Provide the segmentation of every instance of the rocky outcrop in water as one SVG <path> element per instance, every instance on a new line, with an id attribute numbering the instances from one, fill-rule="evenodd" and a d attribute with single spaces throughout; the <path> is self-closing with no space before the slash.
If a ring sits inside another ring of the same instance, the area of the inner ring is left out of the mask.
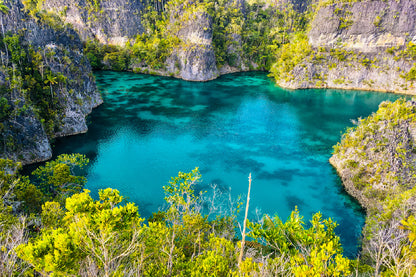
<path id="1" fill-rule="evenodd" d="M 344 186 L 351 195 L 358 199 L 362 206 L 371 212 L 380 208 L 379 204 L 392 192 L 398 192 L 404 189 L 412 187 L 416 184 L 414 164 L 416 160 L 415 150 L 416 136 L 416 101 L 409 102 L 399 101 L 395 103 L 382 102 L 378 112 L 365 119 L 360 120 L 355 128 L 347 131 L 339 145 L 335 147 L 334 155 L 330 158 L 330 162 L 337 170 L 343 181 Z"/>
<path id="2" fill-rule="evenodd" d="M 25 164 L 49 159 L 52 155 L 50 140 L 56 137 L 77 134 L 87 131 L 86 117 L 94 107 L 103 102 L 97 91 L 89 62 L 84 56 L 82 43 L 75 31 L 65 27 L 57 21 L 50 23 L 51 18 L 44 15 L 33 18 L 26 13 L 24 7 L 20 1 L 12 0 L 6 0 L 5 4 L 8 8 L 8 12 L 2 15 L 4 33 L 10 32 L 1 46 L 1 57 L 0 80 L 2 107 L 1 123 L 2 137 L 1 157 L 20 161 Z"/>
<path id="3" fill-rule="evenodd" d="M 167 71 L 171 73 L 176 77 L 192 81 L 205 81 L 214 79 L 218 77 L 219 73 L 217 69 L 214 48 L 212 44 L 212 18 L 204 9 L 200 9 L 192 13 L 182 11 L 177 14 L 175 19 L 172 20 L 169 27 L 173 29 L 176 24 L 179 23 L 179 28 L 175 34 L 180 40 L 179 45 L 175 47 L 171 56 L 167 61 Z M 175 14 L 171 14 L 171 18 L 175 18 Z M 172 13 L 176 13 L 174 10 Z"/>
<path id="4" fill-rule="evenodd" d="M 339 174 L 348 193 L 357 199 L 367 212 L 366 224 L 363 232 L 364 236 L 362 244 L 362 255 L 367 262 L 375 265 L 376 276 L 382 266 L 388 268 L 391 261 L 406 257 L 405 245 L 411 245 L 408 239 L 408 231 L 402 228 L 402 220 L 406 220 L 408 216 L 416 214 L 416 170 L 415 166 L 416 160 L 416 102 L 399 100 L 393 103 L 385 102 L 381 103 L 378 111 L 367 118 L 360 120 L 355 128 L 349 129 L 335 148 L 334 153 L 329 162 L 334 166 Z M 400 270 L 405 270 L 404 265 Z"/>
<path id="5" fill-rule="evenodd" d="M 73 0 L 69 1 L 55 0 L 45 0 L 42 4 L 42 8 L 60 17 L 64 22 L 72 25 L 78 33 L 83 41 L 95 40 L 104 45 L 116 45 L 122 47 L 133 44 L 137 36 L 149 33 L 149 26 L 145 27 L 144 25 L 154 24 L 159 20 L 159 24 L 166 24 L 160 32 L 165 32 L 162 37 L 174 36 L 181 41 L 174 44 L 163 66 L 152 67 L 143 61 L 138 61 L 134 55 L 130 57 L 132 61 L 125 69 L 140 72 L 171 76 L 193 81 L 205 81 L 215 79 L 221 74 L 248 70 L 247 61 L 243 59 L 241 33 L 230 33 L 226 35 L 232 38 L 233 43 L 225 50 L 227 54 L 235 56 L 233 64 L 225 63 L 223 67 L 218 65 L 216 49 L 213 40 L 213 19 L 207 10 L 206 2 L 178 1 L 167 4 L 162 2 L 157 4 L 138 1 L 128 1 L 124 0 L 110 1 L 106 0 L 94 2 L 85 0 Z M 222 4 L 229 8 L 234 8 L 244 12 L 245 2 L 240 0 Z M 105 69 L 113 69 L 120 70 L 119 66 L 113 67 L 110 62 L 105 62 Z M 165 19 L 160 18 L 150 13 L 164 14 Z M 256 64 L 251 62 L 251 69 L 261 68 Z M 157 46 L 159 42 L 155 42 L 155 47 L 163 48 L 165 46 Z"/>
<path id="6" fill-rule="evenodd" d="M 413 0 L 385 1 L 360 1 L 351 3 L 319 4 L 308 36 L 313 53 L 295 67 L 292 72 L 293 77 L 288 80 L 278 80 L 279 84 L 285 87 L 295 88 L 328 87 L 346 89 L 358 89 L 388 91 L 415 94 L 416 90 L 414 83 L 416 79 L 414 74 L 416 58 L 413 47 L 416 42 L 416 4 Z"/>

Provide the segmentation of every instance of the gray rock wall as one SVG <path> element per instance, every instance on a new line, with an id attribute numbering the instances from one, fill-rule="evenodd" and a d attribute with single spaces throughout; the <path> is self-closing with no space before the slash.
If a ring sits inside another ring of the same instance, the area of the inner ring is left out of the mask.
<path id="1" fill-rule="evenodd" d="M 283 80 L 277 82 L 282 86 L 295 89 L 300 88 L 327 87 L 333 88 L 375 90 L 412 94 L 416 94 L 416 88 L 412 81 L 406 81 L 404 77 L 410 70 L 416 61 L 412 58 L 405 58 L 399 57 L 398 53 L 404 50 L 409 42 L 416 43 L 416 2 L 412 0 L 362 1 L 352 3 L 334 4 L 320 7 L 317 11 L 308 34 L 309 42 L 315 51 L 319 49 L 326 49 L 328 53 L 319 53 L 321 60 L 312 57 L 297 66 L 292 72 L 294 77 L 291 81 Z M 339 60 L 329 53 L 331 48 L 349 52 L 345 60 Z M 396 48 L 393 54 L 388 52 L 392 47 Z M 369 65 L 362 62 L 365 58 L 370 61 Z"/>
<path id="2" fill-rule="evenodd" d="M 370 264 L 380 262 L 377 258 L 380 252 L 385 258 L 382 262 L 384 266 L 396 257 L 397 253 L 403 253 L 386 250 L 386 245 L 394 245 L 394 240 L 400 237 L 407 237 L 400 222 L 416 211 L 416 199 L 413 190 L 416 183 L 414 165 L 416 160 L 415 149 L 415 137 L 416 129 L 415 120 L 416 102 L 412 101 L 407 102 L 399 100 L 394 103 L 385 102 L 381 103 L 377 112 L 369 117 L 359 122 L 355 128 L 345 133 L 329 161 L 334 166 L 342 180 L 345 188 L 348 193 L 358 200 L 361 206 L 365 208 L 367 215 L 366 223 L 363 229 L 363 236 L 361 256 L 363 260 Z M 406 240 L 400 240 L 400 250 L 406 245 Z"/>
<path id="3" fill-rule="evenodd" d="M 96 91 L 94 79 L 89 62 L 83 55 L 83 49 L 81 40 L 75 31 L 67 28 L 63 29 L 54 29 L 30 17 L 24 12 L 24 8 L 19 0 L 6 0 L 5 4 L 11 10 L 2 17 L 5 31 L 22 34 L 22 47 L 31 47 L 40 52 L 45 66 L 55 73 L 61 73 L 67 80 L 66 85 L 53 86 L 53 91 L 64 110 L 63 114 L 57 115 L 61 125 L 58 131 L 48 137 L 39 118 L 34 111 L 32 104 L 22 91 L 17 90 L 13 91 L 13 99 L 18 101 L 11 101 L 20 107 L 27 107 L 27 111 L 7 120 L 3 123 L 6 127 L 4 135 L 9 135 L 14 138 L 17 151 L 3 151 L 2 158 L 10 158 L 20 161 L 25 164 L 49 159 L 52 155 L 49 140 L 55 137 L 71 135 L 88 131 L 85 118 L 91 111 L 95 107 L 102 103 L 101 95 Z M 6 78 L 7 68 L 1 68 L 0 73 L 0 85 L 7 85 Z"/>
<path id="4" fill-rule="evenodd" d="M 326 6 L 319 9 L 313 21 L 309 37 L 310 42 L 313 47 L 327 46 L 334 47 L 341 44 L 347 49 L 355 50 L 368 53 L 377 53 L 384 50 L 385 47 L 404 46 L 406 42 L 411 41 L 416 42 L 416 2 L 412 0 L 388 1 L 362 1 L 350 4 L 341 4 Z M 342 28 L 343 21 L 346 26 Z"/>
<path id="5" fill-rule="evenodd" d="M 77 30 L 83 40 L 92 39 L 96 39 L 102 43 L 123 46 L 130 39 L 135 38 L 138 34 L 143 33 L 144 30 L 141 24 L 141 12 L 143 8 L 142 2 L 138 0 L 133 0 L 129 1 L 123 0 L 104 0 L 98 1 L 99 5 L 95 6 L 90 3 L 93 1 L 81 0 L 45 0 L 43 6 L 46 10 L 55 12 L 67 23 L 71 24 L 75 30 Z"/>
<path id="6" fill-rule="evenodd" d="M 177 35 L 181 42 L 179 46 L 174 49 L 172 57 L 167 61 L 168 71 L 175 72 L 174 76 L 187 80 L 194 81 L 205 81 L 214 79 L 218 77 L 219 73 L 217 69 L 214 49 L 212 43 L 212 18 L 203 10 L 189 16 L 189 18 L 184 20 L 182 16 L 178 18 L 181 22 Z M 171 26 L 175 25 L 176 20 L 172 20 Z M 179 64 L 179 69 L 174 67 Z"/>

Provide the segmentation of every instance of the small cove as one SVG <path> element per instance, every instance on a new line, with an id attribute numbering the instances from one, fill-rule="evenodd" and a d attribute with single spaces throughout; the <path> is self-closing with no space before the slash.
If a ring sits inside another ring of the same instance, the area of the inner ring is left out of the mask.
<path id="1" fill-rule="evenodd" d="M 353 125 L 351 119 L 367 116 L 377 110 L 378 105 L 385 100 L 395 101 L 400 95 L 372 92 L 312 89 L 289 91 L 276 87 L 265 73 L 254 72 L 225 75 L 216 80 L 204 83 L 188 82 L 171 78 L 119 72 L 95 72 L 97 84 L 105 102 L 89 116 L 89 131 L 85 134 L 57 139 L 54 146 L 54 156 L 64 153 L 83 153 L 90 159 L 87 175 L 88 182 L 86 187 L 96 195 L 98 189 L 110 187 L 120 190 L 123 195 L 138 205 L 140 214 L 147 218 L 163 204 L 163 186 L 180 171 L 187 172 L 198 166 L 204 180 L 196 190 L 209 190 L 209 184 L 216 184 L 223 190 L 231 189 L 232 197 L 247 194 L 247 178 L 250 171 L 253 176 L 249 218 L 256 219 L 256 208 L 271 215 L 278 214 L 284 221 L 296 205 L 307 223 L 313 213 L 320 211 L 324 218 L 330 217 L 338 222 L 337 232 L 340 236 L 346 254 L 353 257 L 357 252 L 357 246 L 364 220 L 364 214 L 357 202 L 345 193 L 338 176 L 328 161 L 334 145 L 340 140 L 341 134 L 348 127 Z"/>

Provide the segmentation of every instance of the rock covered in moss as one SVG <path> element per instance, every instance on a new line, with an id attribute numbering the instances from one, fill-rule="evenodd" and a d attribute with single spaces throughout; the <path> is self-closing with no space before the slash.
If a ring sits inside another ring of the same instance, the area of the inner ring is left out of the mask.
<path id="1" fill-rule="evenodd" d="M 394 103 L 386 102 L 381 103 L 378 111 L 365 119 L 360 119 L 357 126 L 349 129 L 343 136 L 341 142 L 334 147 L 334 153 L 330 160 L 331 164 L 336 168 L 348 192 L 356 198 L 369 211 L 378 209 L 381 202 L 392 195 L 405 191 L 415 186 L 416 182 L 416 169 L 414 165 L 416 161 L 415 153 L 416 149 L 416 102 L 412 101 L 398 100 Z"/>
<path id="2" fill-rule="evenodd" d="M 416 40 L 416 4 L 413 0 L 363 1 L 339 1 L 329 0 L 320 2 L 316 7 L 308 36 L 308 42 L 312 51 L 293 68 L 282 78 L 279 74 L 275 75 L 279 85 L 293 89 L 321 87 L 326 88 L 355 89 L 374 90 L 414 94 L 416 93 L 416 87 L 414 83 L 416 79 L 416 56 L 413 50 Z M 277 63 L 284 63 L 286 59 L 279 59 Z"/>
<path id="3" fill-rule="evenodd" d="M 409 230 L 404 229 L 402 223 L 416 213 L 416 108 L 416 102 L 401 99 L 393 103 L 389 102 L 381 103 L 378 111 L 367 118 L 360 119 L 356 127 L 351 128 L 344 134 L 340 143 L 334 147 L 334 153 L 330 160 L 340 176 L 347 191 L 360 202 L 367 212 L 366 222 L 363 231 L 362 250 L 361 257 L 366 263 L 374 266 L 376 274 L 380 272 L 381 268 L 389 270 L 399 270 L 407 273 L 411 264 L 405 264 L 409 259 L 409 252 L 405 251 L 413 244 L 409 239 Z M 403 261 L 392 267 L 391 261 Z"/>

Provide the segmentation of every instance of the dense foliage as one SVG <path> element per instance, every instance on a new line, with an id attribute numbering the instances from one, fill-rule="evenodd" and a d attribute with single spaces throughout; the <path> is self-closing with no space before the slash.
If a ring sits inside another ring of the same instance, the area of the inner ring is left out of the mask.
<path id="1" fill-rule="evenodd" d="M 127 203 L 117 190 L 109 189 L 100 190 L 98 199 L 93 199 L 88 190 L 80 191 L 85 179 L 80 175 L 73 175 L 78 167 L 83 167 L 87 161 L 82 155 L 61 155 L 55 160 L 45 164 L 33 172 L 36 182 L 32 184 L 27 178 L 9 172 L 18 169 L 18 165 L 8 160 L 1 160 L 0 237 L 0 269 L 8 275 L 39 273 L 43 275 L 64 276 L 130 276 L 134 275 L 155 276 L 237 276 L 245 275 L 266 276 L 346 276 L 352 274 L 372 274 L 373 268 L 364 266 L 360 260 L 350 260 L 342 255 L 342 247 L 334 231 L 337 224 L 330 219 L 323 219 L 320 213 L 315 214 L 307 225 L 296 209 L 284 222 L 276 215 L 272 217 L 266 215 L 258 222 L 249 221 L 246 245 L 241 265 L 237 263 L 240 246 L 239 224 L 237 216 L 241 202 L 227 202 L 228 212 L 217 212 L 227 196 L 219 194 L 207 195 L 195 193 L 194 188 L 201 178 L 197 168 L 189 173 L 180 172 L 163 187 L 167 206 L 146 220 L 140 216 L 138 207 L 133 203 Z M 414 246 L 416 223 L 413 215 L 400 221 L 405 237 L 401 237 L 404 244 L 400 251 L 411 262 L 416 254 Z M 21 196 L 21 191 L 30 187 L 39 201 L 36 205 Z M 409 273 L 416 269 L 410 264 Z"/>
<path id="2" fill-rule="evenodd" d="M 5 80 L 0 89 L 0 126 L 1 134 L 0 138 L 2 146 L 0 152 L 4 153 L 16 151 L 17 144 L 15 140 L 13 127 L 20 117 L 34 112 L 42 122 L 46 132 L 50 137 L 55 132 L 59 130 L 61 126 L 61 115 L 63 112 L 63 107 L 57 96 L 56 88 L 66 86 L 67 78 L 62 74 L 51 71 L 50 64 L 53 61 L 55 53 L 53 48 L 36 49 L 24 42 L 19 34 L 13 34 L 9 33 L 0 35 L 0 50 L 3 54 L 0 63 L 0 72 Z M 61 62 L 63 67 L 70 66 L 70 61 L 65 59 Z"/>
<path id="3" fill-rule="evenodd" d="M 361 191 L 366 197 L 382 201 L 389 197 L 393 197 L 395 194 L 406 191 L 415 186 L 415 178 L 416 170 L 414 166 L 415 162 L 412 151 L 414 147 L 411 135 L 408 130 L 413 127 L 416 122 L 416 110 L 414 104 L 401 99 L 393 103 L 383 102 L 376 113 L 364 119 L 359 119 L 357 127 L 349 128 L 343 136 L 342 141 L 334 147 L 334 154 L 339 155 L 340 159 L 345 159 L 345 167 L 351 171 L 354 186 Z"/>
<path id="4" fill-rule="evenodd" d="M 35 271 L 43 275 L 66 276 L 70 275 L 119 276 L 140 275 L 151 276 L 178 275 L 204 276 L 208 275 L 223 276 L 254 274 L 265 276 L 279 274 L 290 276 L 301 276 L 319 274 L 331 277 L 350 274 L 352 261 L 342 256 L 342 248 L 334 231 L 337 223 L 322 219 L 318 212 L 307 227 L 296 209 L 285 223 L 275 215 L 272 220 L 267 214 L 261 222 L 250 222 L 248 236 L 252 238 L 245 247 L 243 262 L 238 267 L 237 260 L 240 245 L 239 236 L 235 232 L 238 228 L 237 215 L 239 203 L 229 203 L 230 210 L 225 214 L 216 213 L 222 200 L 218 198 L 207 198 L 202 194 L 195 195 L 194 188 L 200 178 L 198 168 L 188 173 L 181 172 L 164 187 L 167 208 L 156 213 L 146 221 L 140 217 L 138 207 L 132 203 L 126 203 L 117 190 L 110 189 L 100 190 L 98 200 L 93 199 L 87 189 L 80 193 L 80 185 L 86 180 L 81 176 L 71 174 L 77 166 L 85 166 L 86 160 L 82 155 L 63 155 L 34 171 L 38 181 L 32 184 L 25 178 L 15 174 L 7 174 L 11 166 L 14 170 L 17 165 L 9 161 L 2 161 L 2 183 L 8 182 L 9 186 L 2 190 L 0 222 L 0 251 L 5 259 L 0 262 L 4 269 L 10 261 L 15 266 L 7 271 L 12 275 L 24 269 L 28 274 Z M 42 210 L 20 197 L 20 182 L 25 182 L 33 186 L 41 200 Z M 11 230 L 19 230 L 21 235 L 16 239 Z M 65 203 L 61 201 L 67 195 Z M 17 210 L 26 211 L 18 214 Z"/>
<path id="5" fill-rule="evenodd" d="M 170 57 L 182 48 L 188 49 L 193 47 L 182 39 L 180 34 L 181 28 L 190 24 L 195 16 L 206 16 L 213 25 L 205 30 L 212 33 L 212 42 L 218 68 L 227 65 L 238 68 L 243 68 L 269 70 L 271 66 L 276 60 L 276 52 L 281 46 L 289 43 L 293 32 L 305 31 L 310 14 L 296 11 L 290 2 L 284 4 L 271 1 L 248 1 L 243 4 L 238 1 L 220 0 L 222 1 L 204 0 L 198 1 L 172 0 L 165 2 L 158 2 L 158 6 L 150 2 L 142 14 L 142 23 L 146 31 L 138 36 L 134 41 L 123 47 L 106 46 L 92 40 L 86 43 L 85 50 L 88 57 L 95 69 L 131 70 L 144 72 L 165 71 Z M 180 69 L 180 64 L 175 64 L 176 71 Z"/>
<path id="6" fill-rule="evenodd" d="M 370 116 L 357 122 L 357 126 L 347 130 L 342 139 L 334 148 L 334 155 L 331 160 L 341 174 L 350 193 L 357 198 L 367 211 L 366 225 L 364 230 L 363 251 L 363 258 L 373 265 L 376 274 L 384 272 L 394 276 L 411 276 L 415 274 L 414 261 L 414 239 L 408 224 L 413 221 L 416 210 L 416 179 L 414 133 L 416 121 L 416 107 L 414 102 L 401 99 L 393 103 L 387 102 L 380 104 L 379 110 Z"/>

